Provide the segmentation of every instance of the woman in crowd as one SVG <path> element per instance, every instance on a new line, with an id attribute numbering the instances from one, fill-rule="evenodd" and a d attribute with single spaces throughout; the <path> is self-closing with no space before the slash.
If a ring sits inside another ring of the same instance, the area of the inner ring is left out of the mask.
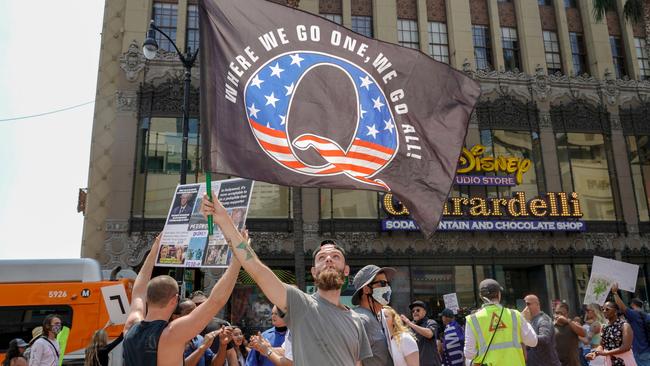
<path id="1" fill-rule="evenodd" d="M 246 362 L 246 359 L 248 355 L 248 349 L 245 344 L 245 340 L 241 328 L 237 327 L 238 326 L 233 326 L 233 331 L 232 331 L 234 346 L 235 344 L 234 350 L 235 349 L 239 366 L 245 366 Z"/>
<path id="2" fill-rule="evenodd" d="M 632 330 L 629 324 L 619 316 L 619 309 L 615 302 L 606 302 L 604 308 L 604 314 L 608 322 L 602 329 L 601 344 L 592 352 L 587 355 L 587 360 L 592 360 L 597 356 L 605 356 L 605 365 L 620 366 L 637 366 L 633 354 L 631 350 L 633 338 Z"/>
<path id="3" fill-rule="evenodd" d="M 108 343 L 108 337 L 105 328 L 111 325 L 109 321 L 104 328 L 96 331 L 93 335 L 90 343 L 86 349 L 84 366 L 107 366 L 109 362 L 109 354 L 123 339 L 123 334 L 120 332 L 120 336 L 110 343 Z"/>
<path id="4" fill-rule="evenodd" d="M 393 359 L 394 366 L 419 366 L 419 355 L 417 341 L 409 328 L 404 325 L 400 317 L 394 309 L 388 306 L 384 306 L 383 311 L 390 336 L 390 342 L 391 352 Z"/>
<path id="5" fill-rule="evenodd" d="M 580 342 L 582 350 L 581 359 L 583 366 L 587 366 L 591 364 L 586 358 L 586 355 L 591 352 L 591 350 L 600 345 L 600 325 L 605 323 L 606 321 L 599 305 L 597 304 L 589 304 L 586 308 L 584 318 L 583 328 L 585 329 L 586 335 L 585 337 L 580 337 Z M 598 330 L 594 331 L 594 324 L 598 324 Z"/>
<path id="6" fill-rule="evenodd" d="M 28 344 L 22 339 L 17 338 L 10 341 L 9 346 L 6 352 L 4 362 L 3 360 L 2 366 L 27 366 L 28 364 L 26 358 L 23 357 L 23 353 Z"/>

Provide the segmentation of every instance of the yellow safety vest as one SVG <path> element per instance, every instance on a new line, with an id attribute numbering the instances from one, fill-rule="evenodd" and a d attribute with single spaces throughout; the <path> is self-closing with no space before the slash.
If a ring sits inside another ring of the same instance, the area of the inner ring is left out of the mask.
<path id="1" fill-rule="evenodd" d="M 497 324 L 502 307 L 498 305 L 486 305 L 482 309 L 475 313 L 466 317 L 466 326 L 470 327 L 477 345 L 478 352 L 473 362 L 478 364 L 482 361 L 484 365 L 505 366 L 525 366 L 525 360 L 522 345 L 522 338 L 521 334 L 522 318 L 521 314 L 516 310 L 509 309 L 505 308 L 501 317 L 501 321 Z M 494 337 L 488 351 L 488 345 L 494 333 Z"/>

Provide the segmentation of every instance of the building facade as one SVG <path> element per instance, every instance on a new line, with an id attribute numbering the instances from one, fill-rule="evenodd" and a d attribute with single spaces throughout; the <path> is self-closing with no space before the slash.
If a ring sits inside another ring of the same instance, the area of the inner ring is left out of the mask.
<path id="1" fill-rule="evenodd" d="M 469 158 L 513 158 L 520 172 L 514 185 L 471 185 L 461 179 L 451 192 L 445 219 L 466 224 L 480 217 L 488 227 L 501 206 L 501 221 L 513 222 L 492 231 L 483 226 L 471 231 L 450 226 L 427 240 L 417 231 L 387 230 L 387 220 L 404 230 L 403 209 L 397 201 L 376 192 L 284 187 L 257 182 L 247 224 L 257 252 L 284 280 L 310 288 L 309 269 L 312 251 L 323 238 L 335 238 L 346 248 L 353 271 L 369 263 L 394 267 L 399 271 L 393 282 L 393 304 L 404 313 L 409 302 L 417 298 L 429 303 L 432 313 L 444 307 L 442 294 L 456 293 L 462 308 L 480 305 L 475 286 L 485 277 L 495 277 L 505 288 L 505 301 L 516 307 L 527 293 L 538 293 L 546 309 L 555 301 L 566 301 L 577 312 L 584 296 L 592 257 L 598 255 L 640 264 L 638 296 L 649 300 L 646 282 L 650 260 L 650 51 L 647 40 L 650 35 L 650 2 L 646 2 L 644 22 L 634 24 L 622 17 L 623 0 L 599 22 L 592 17 L 592 0 L 301 0 L 288 2 L 365 35 L 418 50 L 479 80 L 483 93 L 471 120 L 466 142 Z M 178 182 L 181 158 L 183 69 L 170 43 L 159 37 L 160 52 L 154 61 L 145 60 L 141 48 L 150 19 L 172 37 L 181 50 L 198 48 L 198 3 L 193 0 L 112 0 L 106 2 L 92 142 L 82 250 L 82 256 L 97 258 L 104 267 L 139 267 L 157 232 L 161 231 L 173 190 Z M 227 313 L 233 322 L 250 327 L 266 325 L 271 313 L 263 296 L 243 272 Z M 204 180 L 200 158 L 198 66 L 192 76 L 188 165 L 188 183 Z M 219 272 L 184 271 L 188 289 L 211 288 Z M 564 217 L 563 211 L 551 212 L 553 202 L 569 209 L 579 208 L 582 217 Z M 507 177 L 508 170 L 490 167 L 477 174 L 484 177 Z M 533 225 L 562 218 L 564 225 L 548 231 Z M 522 193 L 518 208 L 510 210 L 508 200 L 519 197 Z"/>

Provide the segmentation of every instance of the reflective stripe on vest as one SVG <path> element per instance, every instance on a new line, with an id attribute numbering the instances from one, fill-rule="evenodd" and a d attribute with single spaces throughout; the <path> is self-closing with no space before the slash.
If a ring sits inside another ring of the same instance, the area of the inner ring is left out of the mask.
<path id="1" fill-rule="evenodd" d="M 497 350 L 513 348 L 521 349 L 521 342 L 519 338 L 519 326 L 516 312 L 505 309 L 503 313 L 509 312 L 511 317 L 512 338 L 508 341 L 499 343 L 492 342 L 490 346 L 489 350 Z M 470 317 L 472 326 L 474 331 L 477 335 L 477 339 L 479 347 L 479 351 L 477 357 L 480 359 L 488 350 L 488 339 L 487 343 L 482 331 L 476 314 L 472 314 Z M 495 333 L 498 329 L 499 324 L 496 325 Z M 492 333 L 488 331 L 489 337 L 492 337 Z M 499 309 L 497 313 L 501 313 Z M 504 316 L 508 316 L 505 313 Z M 489 320 L 491 323 L 491 318 Z"/>

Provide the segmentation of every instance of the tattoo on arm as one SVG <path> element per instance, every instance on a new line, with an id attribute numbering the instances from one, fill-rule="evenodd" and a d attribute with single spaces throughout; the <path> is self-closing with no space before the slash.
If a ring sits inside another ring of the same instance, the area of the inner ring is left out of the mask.
<path id="1" fill-rule="evenodd" d="M 251 259 L 256 257 L 256 255 L 255 253 L 248 243 L 249 242 L 243 241 L 241 243 L 237 245 L 237 248 L 246 251 L 246 256 L 245 260 L 247 261 Z"/>

